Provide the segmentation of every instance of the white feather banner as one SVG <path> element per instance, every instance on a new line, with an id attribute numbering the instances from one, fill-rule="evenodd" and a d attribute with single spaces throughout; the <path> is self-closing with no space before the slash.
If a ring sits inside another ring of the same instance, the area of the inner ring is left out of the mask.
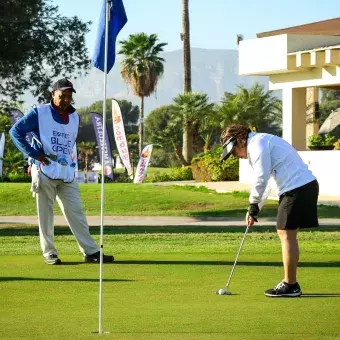
<path id="1" fill-rule="evenodd" d="M 118 102 L 112 99 L 112 114 L 113 128 L 116 145 L 121 159 L 123 163 L 127 170 L 129 176 L 132 177 L 132 169 L 130 161 L 130 157 L 128 147 L 123 120 L 120 108 Z"/>
<path id="2" fill-rule="evenodd" d="M 138 164 L 134 179 L 134 183 L 143 183 L 147 170 L 147 169 L 153 148 L 153 146 L 152 144 L 145 146 L 141 154 Z"/>

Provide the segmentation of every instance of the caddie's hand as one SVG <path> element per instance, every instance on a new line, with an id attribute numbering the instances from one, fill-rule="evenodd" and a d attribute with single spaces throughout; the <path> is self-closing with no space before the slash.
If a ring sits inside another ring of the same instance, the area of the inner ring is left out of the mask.
<path id="1" fill-rule="evenodd" d="M 28 176 L 31 176 L 31 165 L 27 168 L 27 172 Z"/>
<path id="2" fill-rule="evenodd" d="M 38 155 L 36 159 L 44 165 L 46 166 L 50 164 L 50 162 L 46 156 L 45 154 L 41 154 L 39 155 Z"/>

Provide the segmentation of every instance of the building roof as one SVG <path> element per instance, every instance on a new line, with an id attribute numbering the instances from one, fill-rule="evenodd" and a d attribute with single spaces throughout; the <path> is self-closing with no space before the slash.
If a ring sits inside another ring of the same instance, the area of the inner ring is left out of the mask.
<path id="1" fill-rule="evenodd" d="M 267 37 L 276 35 L 283 34 L 318 35 L 336 36 L 340 36 L 340 18 L 333 18 L 335 19 L 330 19 L 322 21 L 310 23 L 302 25 L 285 28 L 266 32 L 258 33 L 257 38 Z"/>

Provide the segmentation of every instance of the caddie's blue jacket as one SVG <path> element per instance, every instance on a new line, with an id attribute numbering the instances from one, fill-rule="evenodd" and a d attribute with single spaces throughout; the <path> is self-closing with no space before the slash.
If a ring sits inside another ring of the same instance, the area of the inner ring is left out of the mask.
<path id="1" fill-rule="evenodd" d="M 40 142 L 39 124 L 38 119 L 38 114 L 37 107 L 34 105 L 29 112 L 16 122 L 12 127 L 9 132 L 10 135 L 14 143 L 19 150 L 31 158 L 36 159 L 37 156 L 44 153 L 42 145 Z M 50 103 L 53 119 L 57 122 L 61 124 L 67 124 L 68 122 L 63 122 L 61 116 L 58 111 L 54 108 L 52 104 Z M 31 132 L 34 138 L 31 147 L 25 138 L 27 133 Z M 69 114 L 75 113 L 75 108 L 70 105 Z"/>

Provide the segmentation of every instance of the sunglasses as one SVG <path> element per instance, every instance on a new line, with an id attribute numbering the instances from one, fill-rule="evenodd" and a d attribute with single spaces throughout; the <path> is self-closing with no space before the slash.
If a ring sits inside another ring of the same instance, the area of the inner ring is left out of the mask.
<path id="1" fill-rule="evenodd" d="M 236 144 L 236 138 L 234 137 L 230 137 L 223 145 L 223 152 L 221 158 L 221 162 L 226 161 L 232 154 L 234 148 Z"/>

